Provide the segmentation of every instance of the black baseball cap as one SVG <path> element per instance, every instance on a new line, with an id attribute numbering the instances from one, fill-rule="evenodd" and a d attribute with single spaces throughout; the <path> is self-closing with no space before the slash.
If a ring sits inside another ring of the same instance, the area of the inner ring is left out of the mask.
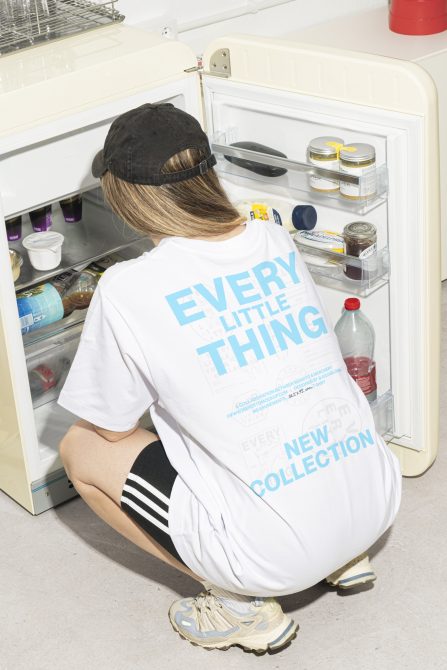
<path id="1" fill-rule="evenodd" d="M 100 178 L 108 171 L 125 181 L 136 184 L 157 185 L 182 181 L 203 174 L 216 164 L 216 158 L 211 152 L 208 139 L 197 120 L 192 116 L 168 103 L 152 104 L 148 103 L 124 113 L 113 121 L 108 132 L 103 149 L 97 153 L 92 164 L 92 173 L 95 178 Z M 177 172 L 162 173 L 161 169 L 167 160 L 177 153 L 188 148 L 203 150 L 205 158 L 197 165 Z"/>

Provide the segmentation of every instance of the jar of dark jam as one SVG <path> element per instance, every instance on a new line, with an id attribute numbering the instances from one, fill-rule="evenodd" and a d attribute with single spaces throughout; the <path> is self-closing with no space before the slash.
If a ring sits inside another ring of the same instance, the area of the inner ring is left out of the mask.
<path id="1" fill-rule="evenodd" d="M 373 257 L 376 253 L 377 245 L 377 233 L 376 228 L 373 224 L 359 221 L 350 223 L 346 225 L 343 231 L 343 235 L 345 247 L 345 253 L 349 256 L 357 257 L 362 260 Z M 371 279 L 376 274 L 377 270 L 376 262 L 371 258 L 369 262 L 361 265 L 354 265 L 347 260 L 344 271 L 347 277 L 356 280 L 360 280 Z"/>

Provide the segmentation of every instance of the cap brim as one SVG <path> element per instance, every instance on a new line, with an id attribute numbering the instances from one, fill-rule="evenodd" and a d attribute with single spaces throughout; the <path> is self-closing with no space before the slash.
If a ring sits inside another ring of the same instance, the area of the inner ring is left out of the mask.
<path id="1" fill-rule="evenodd" d="M 101 149 L 96 155 L 92 163 L 92 169 L 91 167 L 92 175 L 96 178 L 101 178 L 107 170 L 107 169 L 104 163 L 104 153 Z"/>

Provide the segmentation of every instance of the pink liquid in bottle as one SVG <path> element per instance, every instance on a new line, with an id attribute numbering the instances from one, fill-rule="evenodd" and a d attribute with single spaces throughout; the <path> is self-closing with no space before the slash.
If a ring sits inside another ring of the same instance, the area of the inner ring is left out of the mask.
<path id="1" fill-rule="evenodd" d="M 347 356 L 344 360 L 350 375 L 362 390 L 370 403 L 377 398 L 376 367 L 375 361 L 368 357 L 359 356 L 357 357 Z"/>
<path id="2" fill-rule="evenodd" d="M 373 326 L 360 309 L 360 301 L 356 298 L 349 298 L 345 300 L 343 313 L 335 327 L 335 332 L 345 364 L 350 375 L 360 388 L 370 403 L 377 399 L 376 366 L 374 359 L 374 348 L 375 338 Z"/>

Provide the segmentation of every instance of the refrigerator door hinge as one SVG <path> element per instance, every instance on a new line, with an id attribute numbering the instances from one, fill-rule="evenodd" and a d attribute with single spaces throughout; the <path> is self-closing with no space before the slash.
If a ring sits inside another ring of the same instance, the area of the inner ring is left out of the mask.
<path id="1" fill-rule="evenodd" d="M 187 73 L 196 72 L 203 74 L 227 78 L 231 76 L 231 72 L 230 53 L 229 49 L 222 48 L 213 53 L 210 59 L 210 70 L 206 71 L 204 70 L 201 58 L 198 58 L 197 65 L 193 67 L 183 70 Z"/>
<path id="2" fill-rule="evenodd" d="M 210 59 L 210 70 L 205 73 L 209 75 L 227 78 L 231 76 L 231 71 L 230 50 L 226 48 L 221 48 L 223 49 L 219 49 L 213 53 Z"/>

